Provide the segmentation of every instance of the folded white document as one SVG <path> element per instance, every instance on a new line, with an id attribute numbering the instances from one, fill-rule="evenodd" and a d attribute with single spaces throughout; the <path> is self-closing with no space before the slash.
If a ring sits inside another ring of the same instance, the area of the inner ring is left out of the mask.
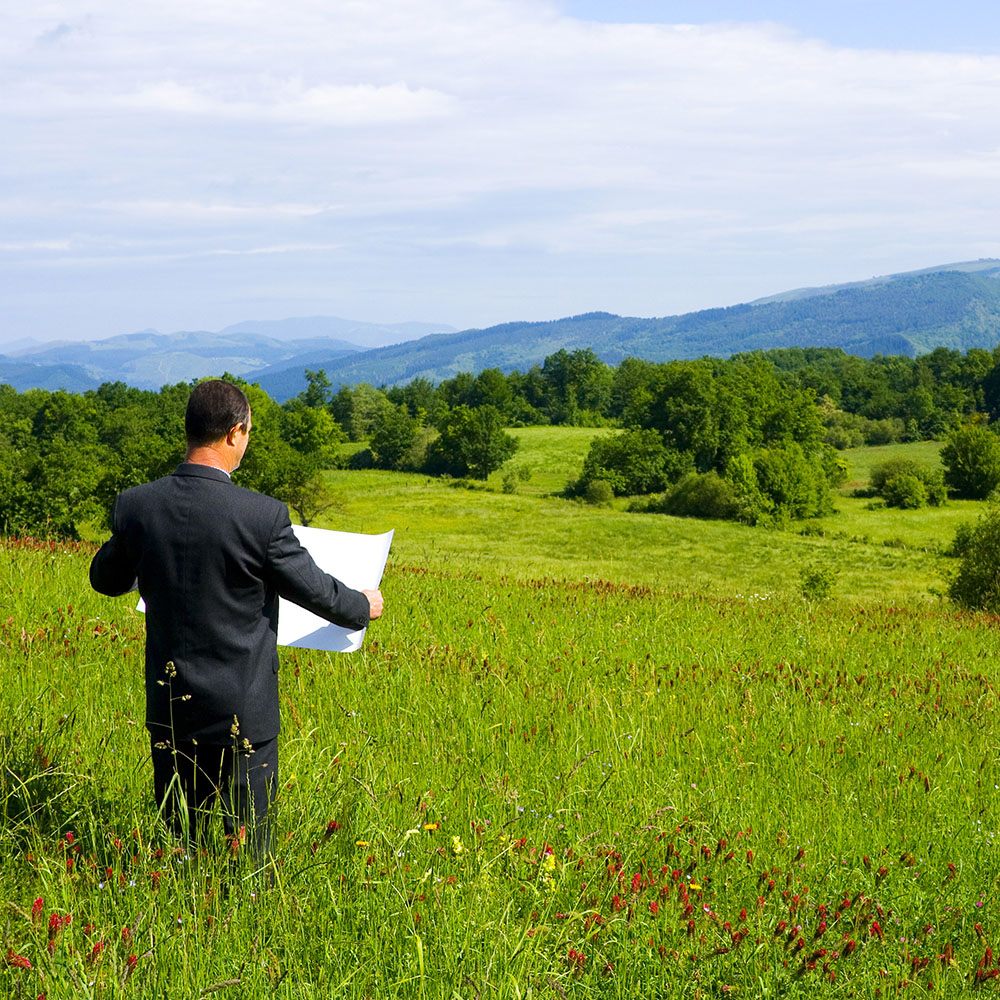
<path id="1" fill-rule="evenodd" d="M 293 532 L 320 568 L 353 589 L 372 590 L 379 588 L 394 532 L 390 531 L 379 535 L 351 533 L 293 525 Z M 353 652 L 361 647 L 366 629 L 352 630 L 331 623 L 285 599 L 279 599 L 279 620 L 277 641 L 279 645 L 339 652 Z M 140 598 L 137 608 L 141 613 L 145 611 L 144 601 Z"/>
<path id="2" fill-rule="evenodd" d="M 351 533 L 293 525 L 293 530 L 300 542 L 309 552 L 319 567 L 353 589 L 378 589 L 390 549 L 393 531 L 378 535 Z M 366 629 L 350 630 L 331 623 L 282 598 L 279 604 L 278 645 L 352 653 L 361 647 Z"/>

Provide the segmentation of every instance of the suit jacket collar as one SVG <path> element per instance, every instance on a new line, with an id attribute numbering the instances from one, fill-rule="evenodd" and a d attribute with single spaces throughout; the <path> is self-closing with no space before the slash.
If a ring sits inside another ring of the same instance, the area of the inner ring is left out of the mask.
<path id="1" fill-rule="evenodd" d="M 231 478 L 228 474 L 221 470 L 213 467 L 195 463 L 182 463 L 174 470 L 173 475 L 178 476 L 189 476 L 205 478 L 227 483 L 231 482 Z"/>

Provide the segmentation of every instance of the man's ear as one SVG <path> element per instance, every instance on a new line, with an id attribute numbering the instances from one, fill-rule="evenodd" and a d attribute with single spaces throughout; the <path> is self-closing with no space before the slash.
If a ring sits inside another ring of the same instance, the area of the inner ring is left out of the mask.
<path id="1" fill-rule="evenodd" d="M 234 425 L 227 433 L 226 440 L 227 445 L 231 446 L 235 446 L 237 438 L 241 429 L 245 425 L 241 424 Z"/>

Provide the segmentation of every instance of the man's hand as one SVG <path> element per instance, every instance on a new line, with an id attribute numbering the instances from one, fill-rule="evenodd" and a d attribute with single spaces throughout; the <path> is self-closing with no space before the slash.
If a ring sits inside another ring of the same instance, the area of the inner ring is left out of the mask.
<path id="1" fill-rule="evenodd" d="M 374 620 L 380 617 L 383 612 L 383 597 L 380 590 L 363 590 L 362 592 L 368 598 L 370 607 L 369 616 L 369 620 Z"/>

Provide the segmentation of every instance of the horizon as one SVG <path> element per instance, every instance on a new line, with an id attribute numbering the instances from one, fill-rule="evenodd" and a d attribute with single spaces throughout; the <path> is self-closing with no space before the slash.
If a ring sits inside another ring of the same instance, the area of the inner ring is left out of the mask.
<path id="1" fill-rule="evenodd" d="M 223 335 L 243 332 L 231 328 L 252 324 L 281 324 L 314 321 L 330 321 L 367 327 L 389 329 L 409 326 L 420 327 L 437 327 L 441 329 L 419 331 L 399 340 L 387 340 L 366 345 L 361 340 L 348 342 L 364 351 L 406 343 L 437 334 L 459 334 L 488 327 L 447 328 L 449 324 L 413 319 L 390 323 L 331 315 L 309 316 L 288 316 L 270 319 L 246 318 L 218 329 L 197 328 L 165 331 L 150 327 L 114 334 L 104 337 L 40 340 L 29 338 L 6 342 L 0 329 L 0 356 L 4 355 L 3 348 L 12 348 L 18 353 L 30 354 L 34 349 L 52 348 L 61 344 L 88 343 L 144 335 L 168 337 L 191 334 Z M 798 292 L 827 289 L 834 290 L 871 281 L 920 273 L 924 271 L 946 270 L 960 265 L 993 262 L 1000 264 L 1000 258 L 981 258 L 973 260 L 953 261 L 905 272 L 872 275 L 842 282 L 777 290 L 746 302 L 718 303 L 683 314 L 665 314 L 661 316 L 628 316 L 599 309 L 542 318 L 524 317 L 504 319 L 490 326 L 523 323 L 543 323 L 569 319 L 575 316 L 602 313 L 617 317 L 646 320 L 668 318 L 672 315 L 690 315 L 698 312 L 741 305 L 753 305 Z M 287 334 L 272 337 L 281 340 L 315 339 L 316 335 L 294 337 Z M 345 340 L 349 333 L 324 335 L 331 340 Z"/>
<path id="2" fill-rule="evenodd" d="M 7 309 L 0 342 L 97 340 L 147 329 L 216 331 L 240 322 L 311 316 L 357 317 L 363 323 L 431 322 L 461 330 L 593 312 L 654 318 L 745 302 L 799 288 L 839 284 L 956 261 L 1000 256 L 992 221 L 994 82 L 1000 70 L 1000 10 L 977 2 L 943 15 L 929 4 L 851 0 L 801 8 L 787 1 L 622 0 L 612 8 L 595 0 L 460 0 L 426 5 L 418 17 L 402 0 L 388 0 L 376 10 L 321 11 L 297 0 L 285 15 L 185 0 L 166 12 L 58 0 L 44 8 L 18 10 L 0 47 L 0 115 L 10 148 L 1 203 L 0 288 Z"/>

